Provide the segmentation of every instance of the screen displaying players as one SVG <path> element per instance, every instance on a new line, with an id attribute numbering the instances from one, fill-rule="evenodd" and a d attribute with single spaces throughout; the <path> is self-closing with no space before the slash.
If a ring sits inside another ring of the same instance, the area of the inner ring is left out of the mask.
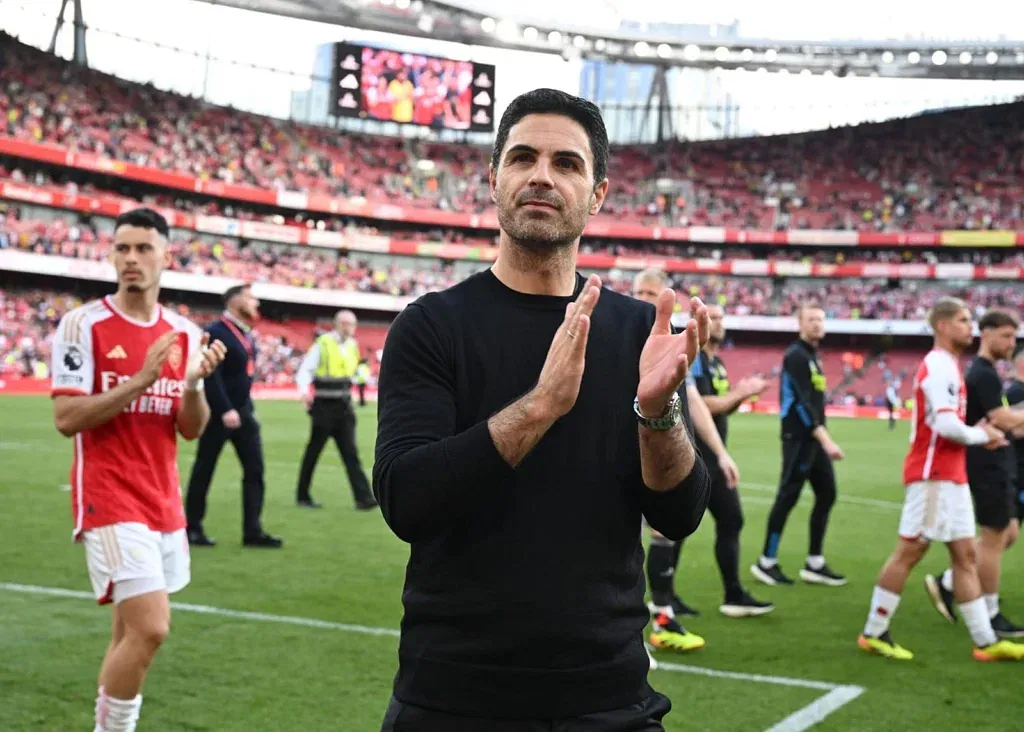
<path id="1" fill-rule="evenodd" d="M 494 85 L 495 66 L 401 51 L 340 43 L 335 45 L 331 106 L 332 114 L 446 129 L 481 131 L 493 131 Z"/>

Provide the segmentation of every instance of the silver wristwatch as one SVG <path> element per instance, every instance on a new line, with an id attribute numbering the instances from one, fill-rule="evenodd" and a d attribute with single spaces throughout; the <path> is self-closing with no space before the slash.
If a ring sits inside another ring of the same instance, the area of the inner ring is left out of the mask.
<path id="1" fill-rule="evenodd" d="M 639 397 L 635 398 L 634 403 L 634 411 L 639 424 L 650 429 L 660 431 L 665 431 L 670 429 L 680 423 L 682 416 L 681 401 L 678 393 L 674 393 L 661 416 L 655 417 L 646 417 L 641 413 L 639 403 Z"/>

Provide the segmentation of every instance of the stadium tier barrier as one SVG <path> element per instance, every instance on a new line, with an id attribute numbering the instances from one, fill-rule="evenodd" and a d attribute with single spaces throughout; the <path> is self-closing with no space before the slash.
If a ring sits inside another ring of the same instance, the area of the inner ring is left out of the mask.
<path id="1" fill-rule="evenodd" d="M 269 189 L 202 178 L 133 164 L 90 152 L 74 150 L 61 145 L 28 141 L 0 135 L 0 154 L 117 177 L 147 184 L 225 199 L 301 211 L 458 228 L 498 230 L 497 213 L 492 210 L 477 214 L 426 209 L 392 203 L 374 203 L 358 198 L 343 198 L 321 193 Z M 1000 231 L 978 230 L 891 233 L 823 230 L 762 231 L 722 227 L 665 227 L 619 222 L 607 216 L 591 220 L 585 231 L 586 235 L 609 238 L 731 244 L 761 244 L 830 246 L 1024 246 L 1024 231 Z"/>
<path id="2" fill-rule="evenodd" d="M 50 379 L 24 378 L 0 379 L 0 395 L 46 395 L 50 391 Z M 847 406 L 826 406 L 826 416 L 830 418 L 853 418 L 888 419 L 888 409 L 883 407 Z M 294 386 L 284 385 L 268 385 L 256 383 L 253 388 L 253 398 L 263 400 L 298 400 L 299 395 Z M 769 414 L 774 415 L 779 413 L 779 403 L 764 399 L 751 403 L 744 403 L 738 411 L 744 413 Z M 376 401 L 377 396 L 376 387 L 367 387 L 366 396 L 368 401 Z M 900 409 L 895 412 L 898 419 L 907 419 L 911 416 L 909 410 Z M 353 396 L 357 397 L 357 392 L 353 388 Z"/>
<path id="3" fill-rule="evenodd" d="M 261 300 L 285 303 L 398 313 L 415 297 L 300 287 L 263 282 L 253 282 L 252 293 Z M 0 250 L 0 270 L 112 283 L 116 281 L 115 271 L 109 262 L 88 260 L 18 251 L 9 248 Z M 829 333 L 842 334 L 928 336 L 931 330 L 923 320 L 829 319 L 828 326 Z M 226 277 L 165 270 L 160 283 L 164 289 L 220 295 L 229 287 L 242 281 Z M 791 316 L 727 315 L 724 322 L 729 330 L 789 333 L 797 332 L 796 318 Z M 679 327 L 685 324 L 684 315 L 677 313 L 673 317 L 673 323 Z M 1024 338 L 1024 324 L 1019 332 Z"/>
<path id="4" fill-rule="evenodd" d="M 740 259 L 688 258 L 682 259 L 656 255 L 635 256 L 592 253 L 580 253 L 577 265 L 584 269 L 637 271 L 651 267 L 659 267 L 670 273 L 745 276 L 807 277 L 828 278 L 1017 281 L 1024 279 L 1024 265 L 978 265 L 966 263 L 907 263 L 853 262 L 841 264 Z M 497 258 L 498 247 L 404 239 L 400 237 L 317 230 L 308 227 L 188 213 L 164 207 L 155 206 L 175 228 L 206 234 L 297 246 L 301 245 L 358 252 L 466 261 L 492 261 Z M 58 188 L 3 181 L 0 185 L 0 199 L 15 201 L 113 218 L 140 205 L 137 201 L 112 195 L 69 192 Z"/>

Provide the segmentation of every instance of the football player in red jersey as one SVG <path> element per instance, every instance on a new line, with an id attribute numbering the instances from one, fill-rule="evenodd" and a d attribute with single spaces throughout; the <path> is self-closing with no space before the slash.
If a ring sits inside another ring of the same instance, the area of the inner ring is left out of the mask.
<path id="1" fill-rule="evenodd" d="M 984 599 L 975 562 L 975 515 L 967 479 L 966 446 L 975 445 L 993 449 L 1007 445 L 1005 434 L 983 420 L 971 428 L 965 424 L 967 391 L 957 360 L 973 342 L 971 313 L 961 300 L 945 296 L 939 299 L 928 316 L 935 336 L 934 348 L 924 359 L 914 379 L 914 402 L 910 448 L 904 462 L 905 493 L 897 546 L 880 573 L 873 593 L 868 619 L 857 643 L 864 651 L 897 660 L 912 660 L 913 654 L 893 641 L 888 629 L 910 571 L 923 559 L 932 541 L 946 543 L 955 577 L 954 592 L 974 644 L 973 657 L 980 661 L 1023 660 L 1024 646 L 996 638 Z"/>
<path id="2" fill-rule="evenodd" d="M 56 428 L 75 443 L 71 473 L 74 538 L 85 546 L 88 573 L 99 604 L 113 603 L 112 639 L 100 668 L 95 732 L 118 732 L 135 729 L 142 703 L 141 689 L 149 665 L 169 631 L 170 613 L 168 595 L 185 587 L 190 579 L 190 563 L 177 464 L 177 434 L 194 441 L 202 432 L 210 415 L 201 384 L 223 360 L 225 348 L 218 340 L 208 345 L 208 337 L 188 320 L 158 305 L 160 276 L 170 262 L 167 220 L 155 211 L 141 207 L 117 218 L 111 260 L 117 273 L 117 293 L 74 309 L 62 318 L 53 343 L 52 394 Z"/>

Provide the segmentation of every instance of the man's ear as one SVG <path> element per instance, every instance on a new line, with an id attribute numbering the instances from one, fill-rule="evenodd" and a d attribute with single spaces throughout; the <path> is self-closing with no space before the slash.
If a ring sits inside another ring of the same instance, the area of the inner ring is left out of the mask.
<path id="1" fill-rule="evenodd" d="M 606 178 L 595 187 L 591 197 L 590 215 L 596 215 L 601 209 L 606 198 L 609 186 L 609 180 Z"/>
<path id="2" fill-rule="evenodd" d="M 497 204 L 498 201 L 497 196 L 497 181 L 496 177 L 497 173 L 492 162 L 489 166 L 489 186 L 490 196 L 492 203 Z"/>

